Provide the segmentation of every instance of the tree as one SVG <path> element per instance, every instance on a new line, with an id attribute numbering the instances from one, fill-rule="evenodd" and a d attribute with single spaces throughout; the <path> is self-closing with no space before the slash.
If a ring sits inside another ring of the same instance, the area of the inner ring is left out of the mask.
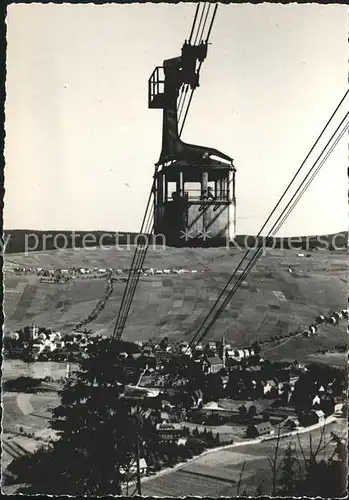
<path id="1" fill-rule="evenodd" d="M 240 405 L 242 406 L 239 406 L 238 410 L 241 417 L 242 417 L 246 416 L 247 412 L 247 410 L 245 406 L 244 405 Z"/>
<path id="2" fill-rule="evenodd" d="M 270 419 L 270 414 L 266 411 L 265 410 L 262 414 L 263 420 L 265 422 L 269 421 Z"/>
<path id="3" fill-rule="evenodd" d="M 199 437 L 199 432 L 198 427 L 194 427 L 196 428 L 194 429 L 192 434 L 193 434 L 194 437 Z"/>
<path id="4" fill-rule="evenodd" d="M 299 435 L 297 435 L 299 446 L 299 450 L 293 448 L 290 442 L 280 463 L 278 459 L 279 451 L 279 434 L 274 450 L 273 456 L 268 458 L 270 464 L 272 469 L 272 496 L 303 497 L 342 498 L 346 496 L 347 490 L 346 484 L 347 474 L 348 452 L 345 442 L 344 436 L 341 437 L 332 432 L 330 441 L 326 441 L 325 436 L 325 428 L 323 428 L 316 448 L 313 446 L 312 435 L 309 436 L 309 454 L 305 454 Z M 337 444 L 331 455 L 328 459 L 323 458 L 319 459 L 326 450 L 331 441 Z M 259 495 L 263 492 L 259 485 L 255 495 Z M 300 456 L 296 452 L 300 450 Z"/>
<path id="5" fill-rule="evenodd" d="M 160 341 L 159 345 L 162 350 L 166 350 L 166 349 L 168 346 L 168 337 L 166 336 L 164 337 L 160 340 Z"/>
<path id="6" fill-rule="evenodd" d="M 261 360 L 261 356 L 258 354 L 254 354 L 256 355 L 251 356 L 251 358 L 249 358 L 249 364 L 250 366 L 254 366 L 259 365 Z"/>
<path id="7" fill-rule="evenodd" d="M 335 462 L 322 460 L 320 461 L 311 463 L 308 468 L 306 478 L 299 484 L 299 496 L 330 498 L 342 498 L 346 496 L 346 464 L 342 464 L 341 462 Z"/>
<path id="8" fill-rule="evenodd" d="M 292 445 L 293 444 L 289 443 L 285 451 L 283 459 L 281 465 L 281 471 L 280 478 L 278 482 L 279 487 L 278 492 L 279 495 L 287 496 L 291 496 L 296 495 L 297 491 L 297 486 L 295 476 L 294 466 L 296 461 L 295 457 L 293 456 Z"/>
<path id="9" fill-rule="evenodd" d="M 230 373 L 228 382 L 226 386 L 225 392 L 228 397 L 236 397 L 238 394 L 238 380 L 236 376 L 236 372 L 235 370 Z"/>
<path id="10" fill-rule="evenodd" d="M 125 377 L 121 366 L 116 363 L 117 351 L 111 341 L 104 341 L 90 347 L 88 359 L 82 361 L 81 368 L 75 379 L 67 382 L 61 393 L 61 405 L 54 410 L 50 427 L 57 432 L 59 439 L 47 446 L 40 448 L 37 453 L 15 460 L 10 466 L 10 472 L 16 475 L 19 483 L 27 485 L 19 492 L 30 494 L 88 496 L 116 495 L 121 493 L 121 467 L 127 466 L 134 457 L 139 435 L 143 432 L 141 418 L 132 409 L 122 395 L 122 386 L 119 382 Z"/>
<path id="11" fill-rule="evenodd" d="M 328 416 L 334 413 L 335 406 L 335 402 L 333 398 L 327 398 L 325 399 L 321 399 L 320 402 L 320 408 L 324 413 L 327 417 Z"/>
<path id="12" fill-rule="evenodd" d="M 208 443 L 210 444 L 214 442 L 214 438 L 213 435 L 212 430 L 208 430 L 206 433 L 206 436 L 205 436 Z"/>
<path id="13" fill-rule="evenodd" d="M 219 374 L 212 374 L 207 377 L 206 382 L 207 384 L 205 390 L 205 395 L 208 400 L 215 400 L 220 397 L 224 396 L 224 392 L 222 380 Z"/>
<path id="14" fill-rule="evenodd" d="M 259 354 L 261 350 L 260 345 L 258 341 L 254 341 L 251 345 L 251 347 L 254 351 L 255 354 Z"/>
<path id="15" fill-rule="evenodd" d="M 279 426 L 278 429 L 277 436 L 272 455 L 267 457 L 271 469 L 272 475 L 272 496 L 276 496 L 277 485 L 277 481 L 279 470 L 281 466 L 281 462 L 279 461 L 279 457 L 281 433 L 281 429 Z"/>
<path id="16" fill-rule="evenodd" d="M 344 442 L 343 435 L 341 438 L 331 431 L 331 440 L 326 442 L 325 435 L 325 427 L 322 427 L 321 434 L 316 449 L 314 448 L 312 440 L 312 435 L 309 436 L 309 445 L 310 449 L 309 456 L 306 457 L 300 441 L 299 436 L 297 436 L 305 467 L 303 465 L 304 471 L 304 475 L 298 483 L 297 490 L 298 496 L 334 498 L 341 498 L 347 495 L 346 487 L 348 455 L 347 448 Z M 335 450 L 327 461 L 325 458 L 319 459 L 325 451 L 331 441 L 336 443 Z"/>
<path id="17" fill-rule="evenodd" d="M 257 414 L 257 409 L 255 405 L 251 405 L 248 410 L 248 415 L 250 418 L 254 418 Z"/>
<path id="18" fill-rule="evenodd" d="M 333 457 L 331 457 L 331 460 L 333 460 L 334 456 L 338 456 L 337 457 L 341 463 L 342 462 L 343 464 L 347 463 L 348 459 L 348 450 L 347 448 L 341 439 L 335 432 L 330 432 L 331 437 L 331 441 L 337 444 L 336 445 L 335 451 Z"/>

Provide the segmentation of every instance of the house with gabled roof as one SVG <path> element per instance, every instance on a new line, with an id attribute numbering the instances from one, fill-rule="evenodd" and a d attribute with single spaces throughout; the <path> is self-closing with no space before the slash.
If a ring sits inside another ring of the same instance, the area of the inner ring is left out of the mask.
<path id="1" fill-rule="evenodd" d="M 248 426 L 247 430 L 246 431 L 246 437 L 253 438 L 254 438 L 267 435 L 271 435 L 275 433 L 275 430 L 269 421 L 268 421 L 257 424 Z"/>
<path id="2" fill-rule="evenodd" d="M 218 373 L 224 366 L 224 364 L 222 360 L 217 356 L 207 356 L 203 361 L 203 369 L 205 373 L 210 374 Z"/>

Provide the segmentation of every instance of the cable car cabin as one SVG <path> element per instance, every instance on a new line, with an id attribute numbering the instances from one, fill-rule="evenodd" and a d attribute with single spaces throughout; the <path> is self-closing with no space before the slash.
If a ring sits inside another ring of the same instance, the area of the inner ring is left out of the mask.
<path id="1" fill-rule="evenodd" d="M 203 246 L 207 247 L 228 245 L 235 235 L 235 168 L 231 165 L 214 160 L 204 161 L 200 164 L 194 164 L 181 160 L 161 168 L 155 176 L 154 203 L 154 229 L 156 235 L 164 235 L 168 246 Z"/>

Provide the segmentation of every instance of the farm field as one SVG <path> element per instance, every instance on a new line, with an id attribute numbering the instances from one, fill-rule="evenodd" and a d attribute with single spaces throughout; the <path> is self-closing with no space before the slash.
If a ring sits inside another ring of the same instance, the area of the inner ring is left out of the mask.
<path id="1" fill-rule="evenodd" d="M 234 497 L 237 492 L 237 487 L 242 466 L 245 461 L 240 493 L 244 491 L 251 496 L 255 496 L 257 485 L 261 485 L 264 493 L 270 494 L 271 482 L 271 474 L 269 464 L 265 457 L 272 455 L 275 440 L 258 443 L 248 444 L 233 448 L 228 448 L 212 452 L 193 460 L 179 469 L 171 471 L 153 478 L 145 479 L 142 485 L 142 496 L 178 497 L 193 496 L 214 497 Z M 308 433 L 300 434 L 299 438 L 306 457 L 310 450 L 310 433 L 312 437 L 312 445 L 315 450 L 321 438 L 321 428 Z M 341 436 L 345 436 L 347 424 L 343 418 L 337 421 L 327 425 L 325 429 L 325 444 L 329 441 L 330 432 L 334 431 Z M 282 439 L 280 443 L 280 457 L 282 455 L 291 440 L 300 455 L 298 439 L 295 435 L 294 437 Z M 333 447 L 330 443 L 321 454 L 329 457 L 333 451 Z"/>
<path id="2" fill-rule="evenodd" d="M 301 330 L 311 324 L 318 314 L 325 314 L 345 307 L 347 300 L 347 257 L 345 252 L 312 251 L 309 258 L 298 256 L 296 251 L 286 250 L 272 250 L 262 257 L 210 333 L 210 340 L 220 340 L 224 332 L 227 341 L 236 346 L 245 345 L 257 340 Z M 149 248 L 145 266 L 160 269 L 175 267 L 199 271 L 195 273 L 141 277 L 124 334 L 125 340 L 144 340 L 151 337 L 158 338 L 167 335 L 171 341 L 189 340 L 200 325 L 226 283 L 232 271 L 243 255 L 243 251 L 221 248 L 201 249 Z M 8 270 L 5 277 L 5 330 L 17 329 L 33 322 L 39 325 L 52 327 L 62 332 L 69 332 L 82 319 L 86 318 L 104 293 L 107 284 L 104 279 L 87 280 L 75 279 L 66 284 L 42 284 L 37 276 L 29 275 L 16 275 Z M 5 260 L 6 267 L 17 265 L 59 268 L 90 266 L 121 268 L 130 267 L 134 249 L 106 249 L 84 248 L 8 255 Z M 322 325 L 317 336 L 310 341 L 301 337 L 294 337 L 276 345 L 268 344 L 263 355 L 271 359 L 293 359 L 306 360 L 320 349 L 332 348 L 347 341 L 345 321 L 336 326 Z M 104 310 L 89 326 L 94 333 L 110 335 L 117 314 L 125 284 L 121 282 L 114 282 L 114 290 Z"/>
<path id="3" fill-rule="evenodd" d="M 60 399 L 56 392 L 44 393 L 25 393 L 3 392 L 2 399 L 3 410 L 2 431 L 2 470 L 4 472 L 12 460 L 29 453 L 33 453 L 41 443 L 51 436 L 51 432 L 48 428 L 48 424 L 52 414 L 52 409 L 59 405 Z M 10 494 L 5 487 L 2 492 Z"/>
<path id="4" fill-rule="evenodd" d="M 2 380 L 3 382 L 10 379 L 14 379 L 20 377 L 30 377 L 36 379 L 43 379 L 46 377 L 51 377 L 53 381 L 58 381 L 65 377 L 67 368 L 66 363 L 52 362 L 47 361 L 43 362 L 37 362 L 28 363 L 21 360 L 10 359 L 6 359 L 3 361 L 2 372 Z M 70 372 L 74 371 L 78 368 L 76 364 L 70 363 Z"/>
<path id="5" fill-rule="evenodd" d="M 16 458 L 34 452 L 39 445 L 52 437 L 52 430 L 48 428 L 49 422 L 52 415 L 52 410 L 60 404 L 60 398 L 55 389 L 55 382 L 63 378 L 66 373 L 66 363 L 45 362 L 25 363 L 19 360 L 4 360 L 2 368 L 2 380 L 3 384 L 2 403 L 3 412 L 2 427 L 2 470 L 4 475 L 9 464 Z M 46 377 L 51 377 L 53 383 L 41 384 L 47 389 L 43 392 L 16 392 L 7 390 L 6 383 L 20 377 L 29 377 L 35 379 L 42 379 Z M 2 487 L 5 494 L 12 494 L 13 486 Z M 71 365 L 71 369 L 75 371 L 76 365 Z"/>
<path id="6" fill-rule="evenodd" d="M 4 393 L 3 398 L 3 428 L 4 432 L 14 433 L 18 433 L 21 426 L 26 433 L 35 433 L 47 428 L 48 421 L 51 417 L 51 412 L 52 408 L 58 406 L 60 399 L 57 393 L 52 392 L 48 393 Z"/>

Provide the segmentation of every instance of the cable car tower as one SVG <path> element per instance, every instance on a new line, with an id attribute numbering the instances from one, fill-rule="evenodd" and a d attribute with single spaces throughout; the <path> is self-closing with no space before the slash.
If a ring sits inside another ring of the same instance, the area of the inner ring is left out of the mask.
<path id="1" fill-rule="evenodd" d="M 195 89 L 199 86 L 199 77 L 201 66 L 207 55 L 208 42 L 218 6 L 205 2 L 198 2 L 189 38 L 183 45 L 181 56 L 171 59 L 165 60 L 162 66 L 155 69 L 149 80 L 149 108 L 163 109 L 163 131 L 161 155 L 155 167 L 155 173 L 144 216 L 139 234 L 148 235 L 152 233 L 165 235 L 167 244 L 174 246 L 215 246 L 224 245 L 235 237 L 235 169 L 231 158 L 216 149 L 184 143 L 180 138 Z M 121 340 L 149 245 L 147 238 L 137 243 L 114 329 L 112 338 Z"/>
<path id="2" fill-rule="evenodd" d="M 221 246 L 234 239 L 236 222 L 235 174 L 236 170 L 231 157 L 213 148 L 184 143 L 180 138 L 186 114 L 179 133 L 179 118 L 181 99 L 190 87 L 192 93 L 199 85 L 199 73 L 201 66 L 207 55 L 208 41 L 216 9 L 215 10 L 206 39 L 192 41 L 193 30 L 189 40 L 184 43 L 180 56 L 165 60 L 162 66 L 156 67 L 148 82 L 149 108 L 163 109 L 162 149 L 154 178 L 153 194 L 154 198 L 154 235 L 165 235 L 167 246 Z"/>

